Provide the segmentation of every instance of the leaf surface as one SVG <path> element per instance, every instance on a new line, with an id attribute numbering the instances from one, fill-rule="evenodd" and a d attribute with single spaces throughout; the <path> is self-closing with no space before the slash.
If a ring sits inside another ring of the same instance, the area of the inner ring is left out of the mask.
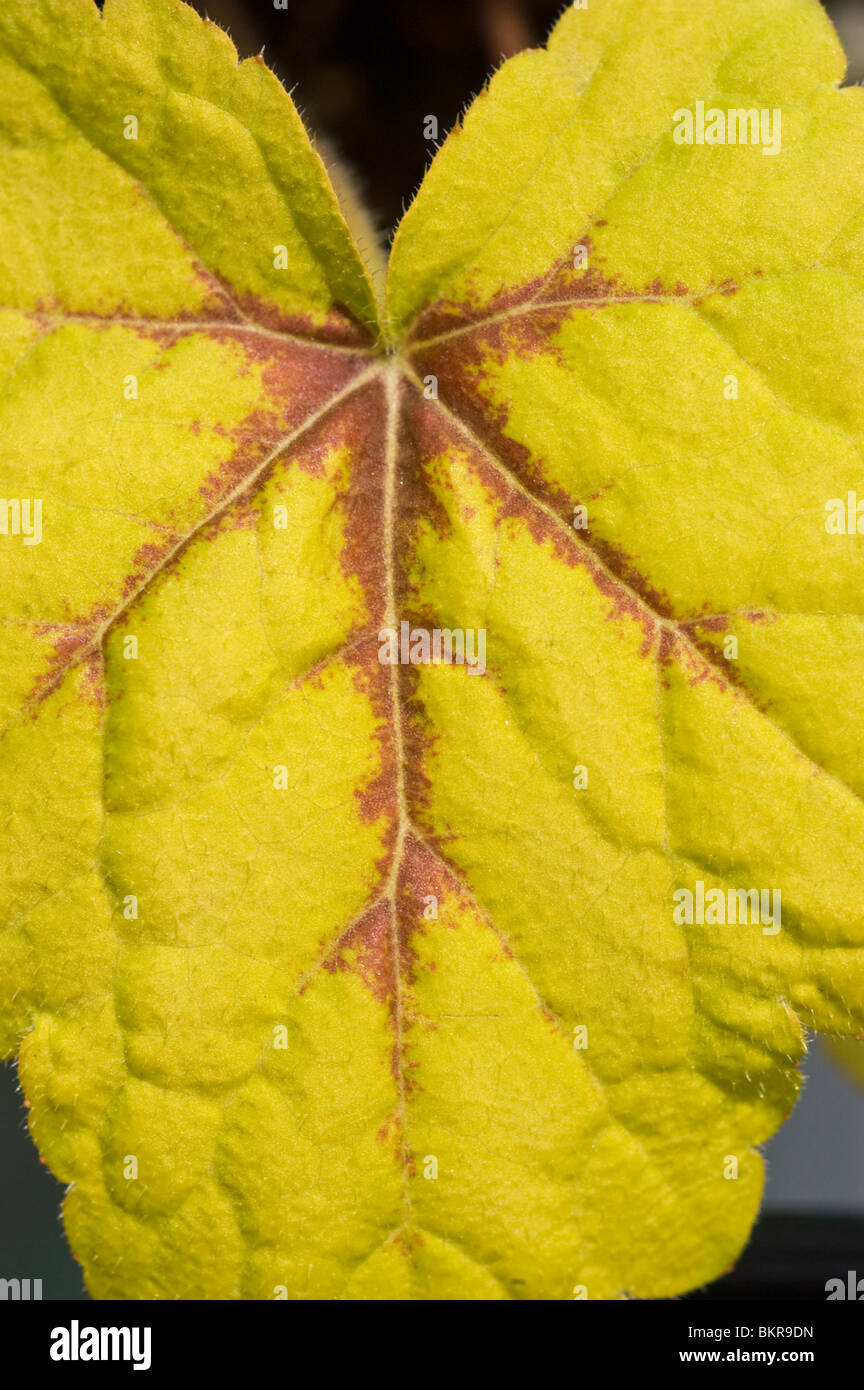
<path id="1" fill-rule="evenodd" d="M 2 223 L 2 495 L 43 500 L 42 542 L 2 535 L 3 1018 L 43 1155 L 69 1188 L 64 1216 L 96 1297 L 566 1299 L 670 1296 L 714 1278 L 736 1259 L 762 1192 L 761 1144 L 793 1104 L 806 1026 L 845 1036 L 864 1027 L 862 541 L 825 531 L 825 502 L 861 485 L 864 239 L 861 91 L 838 91 L 843 56 L 817 3 L 595 0 L 565 13 L 547 47 L 507 62 L 440 152 L 394 240 L 385 314 L 291 101 L 264 67 L 173 0 L 9 0 L 0 17 Z M 697 103 L 782 110 L 782 148 L 677 145 L 674 112 Z M 676 921 L 676 893 L 765 889 L 782 895 L 782 929 Z M 410 628 L 486 635 L 485 672 L 454 662 L 386 663 L 380 633 Z"/>

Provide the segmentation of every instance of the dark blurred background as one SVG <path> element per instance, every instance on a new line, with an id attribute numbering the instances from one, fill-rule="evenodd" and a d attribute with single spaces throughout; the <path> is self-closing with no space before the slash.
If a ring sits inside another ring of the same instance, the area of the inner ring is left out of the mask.
<path id="1" fill-rule="evenodd" d="M 436 146 L 423 136 L 426 117 L 436 116 L 441 139 L 502 57 L 542 40 L 563 7 L 557 0 L 328 0 L 283 0 L 287 8 L 275 9 L 274 0 L 209 0 L 194 7 L 229 30 L 242 57 L 260 52 L 293 93 L 308 125 L 348 163 L 383 235 L 389 235 L 419 183 Z M 731 1275 L 693 1298 L 825 1299 L 825 1281 L 854 1270 L 864 1278 L 864 1090 L 850 1082 L 817 1045 L 804 1062 L 805 1089 L 792 1117 L 766 1148 L 768 1179 L 764 1209 L 746 1254 Z M 58 1214 L 62 1190 L 41 1163 L 29 1138 L 14 1066 L 0 1067 L 0 1277 L 42 1278 L 45 1299 L 84 1299 L 80 1273 L 66 1246 Z M 850 57 L 849 81 L 864 82 L 864 0 L 838 0 L 827 5 Z"/>

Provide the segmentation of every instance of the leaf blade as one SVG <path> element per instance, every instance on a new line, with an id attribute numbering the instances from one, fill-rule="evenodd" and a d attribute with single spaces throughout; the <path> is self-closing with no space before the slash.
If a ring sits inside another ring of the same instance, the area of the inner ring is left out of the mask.
<path id="1" fill-rule="evenodd" d="M 607 0 L 564 18 L 549 51 L 509 63 L 430 175 L 394 246 L 390 314 L 408 333 L 395 360 L 370 352 L 357 252 L 329 273 L 344 239 L 330 194 L 316 181 L 312 259 L 293 241 L 301 298 L 282 299 L 258 261 L 240 266 L 240 220 L 228 205 L 226 247 L 201 255 L 203 213 L 167 182 L 185 236 L 165 231 L 171 273 L 130 293 L 122 239 L 97 243 L 104 284 L 67 271 L 57 303 L 44 304 L 44 282 L 5 312 L 4 444 L 10 484 L 46 492 L 54 566 L 6 552 L 4 809 L 9 827 L 2 886 L 6 1047 L 18 1046 L 34 1136 L 69 1190 L 66 1225 L 100 1297 L 571 1299 L 670 1296 L 716 1277 L 738 1254 L 759 1206 L 762 1143 L 793 1103 L 806 1025 L 855 1034 L 862 1023 L 861 799 L 843 720 L 859 701 L 859 555 L 814 545 L 769 515 L 754 545 L 739 482 L 743 455 L 787 522 L 832 474 L 857 466 L 858 393 L 825 388 L 858 333 L 858 220 L 839 220 L 837 139 L 858 139 L 854 102 L 831 91 L 838 49 L 816 5 L 723 0 L 703 32 L 677 2 L 645 9 Z M 704 202 L 708 164 L 650 158 L 670 109 L 719 67 L 729 81 L 827 115 L 813 137 L 793 123 L 789 175 L 764 182 L 743 150 L 734 188 L 763 217 L 815 179 L 809 211 L 826 267 L 791 264 L 815 382 L 790 366 L 789 239 L 779 275 L 719 281 L 729 249 L 694 218 L 675 258 L 653 192 L 658 171 Z M 205 88 L 231 86 L 247 130 L 273 108 L 224 45 L 172 0 L 115 0 L 108 17 L 154 26 L 163 60 L 187 73 L 188 149 L 213 148 Z M 780 883 L 783 931 L 677 921 L 672 893 L 701 884 L 726 892 Z M 483 674 L 443 661 L 387 667 L 379 633 L 401 623 L 487 635 Z M 581 213 L 562 195 L 538 234 L 544 179 L 561 194 L 576 154 L 593 151 L 594 270 L 576 276 L 559 259 Z M 636 56 L 660 53 L 634 127 L 616 124 L 614 96 Z M 648 282 L 637 223 L 646 202 L 661 230 L 662 287 Z M 5 40 L 35 13 L 63 29 L 67 10 L 13 5 Z M 669 542 L 663 512 L 684 496 L 697 522 Z M 722 401 L 723 371 L 734 363 L 745 387 L 738 417 Z M 287 145 L 301 192 L 312 164 L 296 130 Z M 38 394 L 71 377 L 75 384 L 36 425 Z M 794 588 L 799 612 L 771 611 L 770 579 Z M 736 680 L 720 648 L 728 619 L 742 648 Z M 513 123 L 508 95 L 523 114 L 512 151 L 487 135 Z M 97 206 L 130 193 L 113 175 L 95 186 Z M 673 282 L 677 265 L 704 271 L 698 296 Z M 157 235 L 153 209 L 134 221 L 134 245 Z M 122 398 L 123 363 L 135 369 L 140 404 Z M 471 191 L 479 155 L 495 204 Z M 125 53 L 114 50 L 122 103 L 131 89 Z M 81 31 L 97 44 L 94 11 L 77 1 Z M 592 516 L 588 536 L 570 524 L 583 497 Z M 234 181 L 250 171 L 241 141 Z M 150 65 L 152 33 L 134 59 Z"/>
<path id="2" fill-rule="evenodd" d="M 101 15 L 91 0 L 64 5 L 48 0 L 30 5 L 17 0 L 5 8 L 0 31 L 0 50 L 19 78 L 54 139 L 70 139 L 82 166 L 78 177 L 113 178 L 99 221 L 116 224 L 118 199 L 144 189 L 152 208 L 168 226 L 157 230 L 174 241 L 173 257 L 204 276 L 207 302 L 219 304 L 225 287 L 236 305 L 273 327 L 325 328 L 344 337 L 378 322 L 373 289 L 324 171 L 293 104 L 279 82 L 258 58 L 240 62 L 228 37 L 213 24 L 204 25 L 182 0 L 108 0 Z M 46 247 L 58 246 L 61 274 L 75 258 L 86 260 L 88 249 L 83 235 L 68 249 L 50 227 L 39 231 Z M 131 294 L 148 298 L 147 280 L 131 266 L 128 273 Z M 178 308 L 200 308 L 203 290 L 189 285 Z M 68 196 L 63 218 L 74 226 L 75 202 Z M 24 189 L 34 175 L 24 163 Z M 129 139 L 128 116 L 138 123 Z M 101 211 L 92 193 L 91 213 Z"/>

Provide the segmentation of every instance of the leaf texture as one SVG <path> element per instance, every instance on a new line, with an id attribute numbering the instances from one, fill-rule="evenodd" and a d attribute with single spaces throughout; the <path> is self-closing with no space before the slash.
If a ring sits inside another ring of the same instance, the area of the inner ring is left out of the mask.
<path id="1" fill-rule="evenodd" d="M 825 502 L 861 486 L 864 250 L 862 92 L 838 90 L 843 58 L 823 11 L 809 0 L 598 1 L 566 12 L 546 47 L 507 62 L 441 149 L 395 238 L 384 310 L 290 98 L 257 59 L 239 63 L 227 37 L 175 0 L 9 0 L 1 15 L 0 426 L 3 498 L 42 499 L 42 540 L 2 535 L 2 1016 L 6 1052 L 17 1053 L 35 1140 L 67 1191 L 65 1224 L 94 1296 L 111 1298 L 544 1299 L 667 1297 L 717 1277 L 739 1254 L 759 1205 L 763 1142 L 793 1104 L 806 1026 L 849 1037 L 864 1027 L 862 540 L 825 531 Z M 782 110 L 782 149 L 677 144 L 674 113 L 696 104 Z M 782 928 L 676 921 L 676 892 L 771 890 L 782 894 Z M 382 632 L 484 633 L 485 662 L 382 662 Z"/>

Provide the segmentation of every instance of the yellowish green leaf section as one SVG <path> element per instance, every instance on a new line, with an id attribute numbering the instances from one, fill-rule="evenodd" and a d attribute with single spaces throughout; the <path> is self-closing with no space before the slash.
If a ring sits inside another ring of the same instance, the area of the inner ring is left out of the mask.
<path id="1" fill-rule="evenodd" d="M 685 8 L 680 0 L 594 0 L 586 6 L 570 5 L 543 49 L 521 53 L 504 65 L 443 144 L 395 238 L 389 276 L 389 312 L 397 329 L 434 304 L 438 318 L 491 305 L 502 296 L 536 288 L 589 234 L 594 251 L 590 262 L 623 281 L 631 292 L 682 280 L 694 292 L 744 273 L 809 266 L 830 248 L 825 229 L 834 211 L 840 236 L 828 263 L 846 249 L 845 220 L 859 207 L 860 163 L 842 140 L 863 101 L 861 91 L 835 92 L 846 68 L 842 50 L 818 0 L 699 0 Z M 687 108 L 694 116 L 700 100 L 706 109 L 781 109 L 781 157 L 763 155 L 761 147 L 675 143 L 676 113 Z"/>
<path id="2" fill-rule="evenodd" d="M 250 316 L 283 326 L 337 330 L 346 315 L 364 325 L 377 319 L 372 288 L 323 168 L 287 92 L 259 58 L 240 62 L 229 37 L 178 0 L 107 0 L 101 15 L 92 0 L 13 0 L 0 14 L 0 77 L 6 98 L 0 124 L 2 221 L 0 225 L 0 281 L 7 306 L 33 308 L 59 301 L 77 312 L 127 312 L 168 317 L 218 308 L 223 284 Z"/>
<path id="3" fill-rule="evenodd" d="M 806 1025 L 849 1038 L 864 1029 L 862 670 L 862 537 L 826 531 L 826 502 L 862 485 L 860 94 L 836 91 L 843 63 L 818 5 L 768 0 L 641 4 L 602 0 L 564 15 L 547 48 L 506 63 L 438 157 L 393 247 L 389 319 L 404 330 L 399 354 L 378 356 L 369 281 L 289 100 L 260 63 L 237 64 L 227 39 L 173 0 L 10 0 L 0 17 L 3 140 L 0 258 L 0 592 L 0 1017 L 5 1054 L 17 1054 L 35 1140 L 67 1191 L 65 1226 L 96 1298 L 606 1299 L 671 1296 L 715 1278 L 737 1258 L 759 1206 L 764 1142 L 793 1104 Z M 674 113 L 697 102 L 783 110 L 781 149 L 676 144 Z M 387 662 L 381 636 L 399 626 L 465 637 L 472 659 Z"/>

